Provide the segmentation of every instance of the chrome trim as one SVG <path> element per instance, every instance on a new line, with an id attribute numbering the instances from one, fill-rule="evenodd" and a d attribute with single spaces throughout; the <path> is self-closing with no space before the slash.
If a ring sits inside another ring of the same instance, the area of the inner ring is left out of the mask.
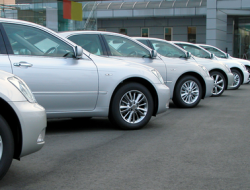
<path id="1" fill-rule="evenodd" d="M 75 94 L 73 93 L 78 94 L 91 94 L 91 93 L 95 94 L 99 93 L 100 94 L 107 94 L 107 91 L 69 91 L 71 92 L 67 91 L 52 91 L 50 92 L 33 92 L 33 94 L 54 94 L 52 93 L 57 94 Z"/>
<path id="2" fill-rule="evenodd" d="M 78 94 L 85 94 L 98 93 L 98 91 L 53 91 L 49 92 L 33 92 L 33 94 L 53 94 L 51 93 L 60 94 L 75 94 L 73 93 Z"/>

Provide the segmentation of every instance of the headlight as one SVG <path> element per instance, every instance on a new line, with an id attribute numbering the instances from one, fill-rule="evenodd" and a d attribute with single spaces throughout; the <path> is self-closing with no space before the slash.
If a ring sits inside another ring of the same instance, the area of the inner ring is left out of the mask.
<path id="1" fill-rule="evenodd" d="M 161 75 L 156 69 L 152 69 L 151 71 L 159 80 L 163 85 L 164 83 L 164 81 Z"/>
<path id="2" fill-rule="evenodd" d="M 207 75 L 208 76 L 210 77 L 210 75 L 208 71 L 205 66 L 201 65 L 199 65 L 205 72 Z"/>
<path id="3" fill-rule="evenodd" d="M 30 103 L 35 103 L 36 101 L 36 100 L 31 91 L 24 81 L 19 78 L 15 76 L 13 77 L 8 78 L 8 81 L 14 85 L 23 95 Z"/>

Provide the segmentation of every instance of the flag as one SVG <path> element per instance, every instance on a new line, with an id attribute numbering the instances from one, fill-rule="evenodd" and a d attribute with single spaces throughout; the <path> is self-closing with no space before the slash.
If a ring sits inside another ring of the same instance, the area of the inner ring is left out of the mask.
<path id="1" fill-rule="evenodd" d="M 82 21 L 82 5 L 81 3 L 77 3 L 73 1 L 67 0 L 63 0 L 63 18 L 65 19 L 69 19 L 73 20 Z"/>

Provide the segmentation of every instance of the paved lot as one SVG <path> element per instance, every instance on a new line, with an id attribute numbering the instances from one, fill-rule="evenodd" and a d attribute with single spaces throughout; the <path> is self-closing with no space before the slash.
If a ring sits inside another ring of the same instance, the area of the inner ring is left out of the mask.
<path id="1" fill-rule="evenodd" d="M 198 107 L 191 109 L 177 109 L 172 103 L 169 111 L 151 119 L 150 123 L 142 130 L 134 131 L 125 131 L 114 129 L 107 119 L 95 118 L 84 124 L 78 124 L 71 120 L 49 123 L 46 136 L 46 144 L 42 150 L 29 156 L 22 158 L 21 162 L 14 160 L 9 172 L 0 183 L 1 190 L 18 189 L 42 190 L 71 189 L 97 190 L 102 189 L 109 190 L 120 189 L 124 190 L 135 189 L 150 190 L 165 189 L 169 190 L 210 189 L 223 189 L 227 190 L 235 189 L 239 190 L 250 189 L 250 114 L 250 85 L 243 85 L 236 91 L 226 91 L 221 97 L 202 100 Z"/>

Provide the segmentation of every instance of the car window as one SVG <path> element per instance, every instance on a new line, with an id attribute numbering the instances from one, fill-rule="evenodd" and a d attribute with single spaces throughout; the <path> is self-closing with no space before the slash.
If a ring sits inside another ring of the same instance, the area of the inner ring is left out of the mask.
<path id="1" fill-rule="evenodd" d="M 181 58 L 185 58 L 186 56 L 186 54 L 182 51 L 174 46 L 168 43 L 163 42 L 155 40 L 150 40 L 150 41 L 152 44 L 155 50 L 160 54 L 167 57 Z"/>
<path id="2" fill-rule="evenodd" d="M 68 39 L 72 41 L 83 48 L 84 49 L 89 52 L 96 55 L 104 55 L 103 52 L 103 51 L 99 38 L 98 34 L 82 34 L 78 35 L 70 36 Z"/>
<path id="3" fill-rule="evenodd" d="M 57 38 L 46 32 L 36 28 L 14 24 L 3 24 L 3 26 L 5 30 L 11 45 L 14 54 L 19 55 L 29 55 L 42 56 L 63 57 L 72 57 L 74 56 L 74 52 L 72 47 Z"/>
<path id="4" fill-rule="evenodd" d="M 136 40 L 138 41 L 149 47 L 147 40 L 139 39 Z M 150 48 L 151 48 L 151 47 L 150 46 Z"/>
<path id="5" fill-rule="evenodd" d="M 150 52 L 145 48 L 133 41 L 122 37 L 116 36 L 107 35 L 103 35 L 109 47 L 111 55 L 114 56 L 133 57 L 140 57 L 140 58 L 144 57 L 149 58 L 150 56 Z"/>
<path id="6" fill-rule="evenodd" d="M 192 45 L 186 44 L 175 44 L 177 45 L 184 49 L 185 50 L 192 53 L 192 55 L 197 56 L 195 57 L 206 58 L 210 59 L 210 54 L 208 53 L 204 50 L 198 47 Z"/>
<path id="7" fill-rule="evenodd" d="M 200 46 L 203 48 L 207 50 L 211 53 L 212 53 L 216 56 L 222 58 L 228 58 L 225 56 L 227 55 L 223 53 L 215 48 L 206 46 Z"/>

